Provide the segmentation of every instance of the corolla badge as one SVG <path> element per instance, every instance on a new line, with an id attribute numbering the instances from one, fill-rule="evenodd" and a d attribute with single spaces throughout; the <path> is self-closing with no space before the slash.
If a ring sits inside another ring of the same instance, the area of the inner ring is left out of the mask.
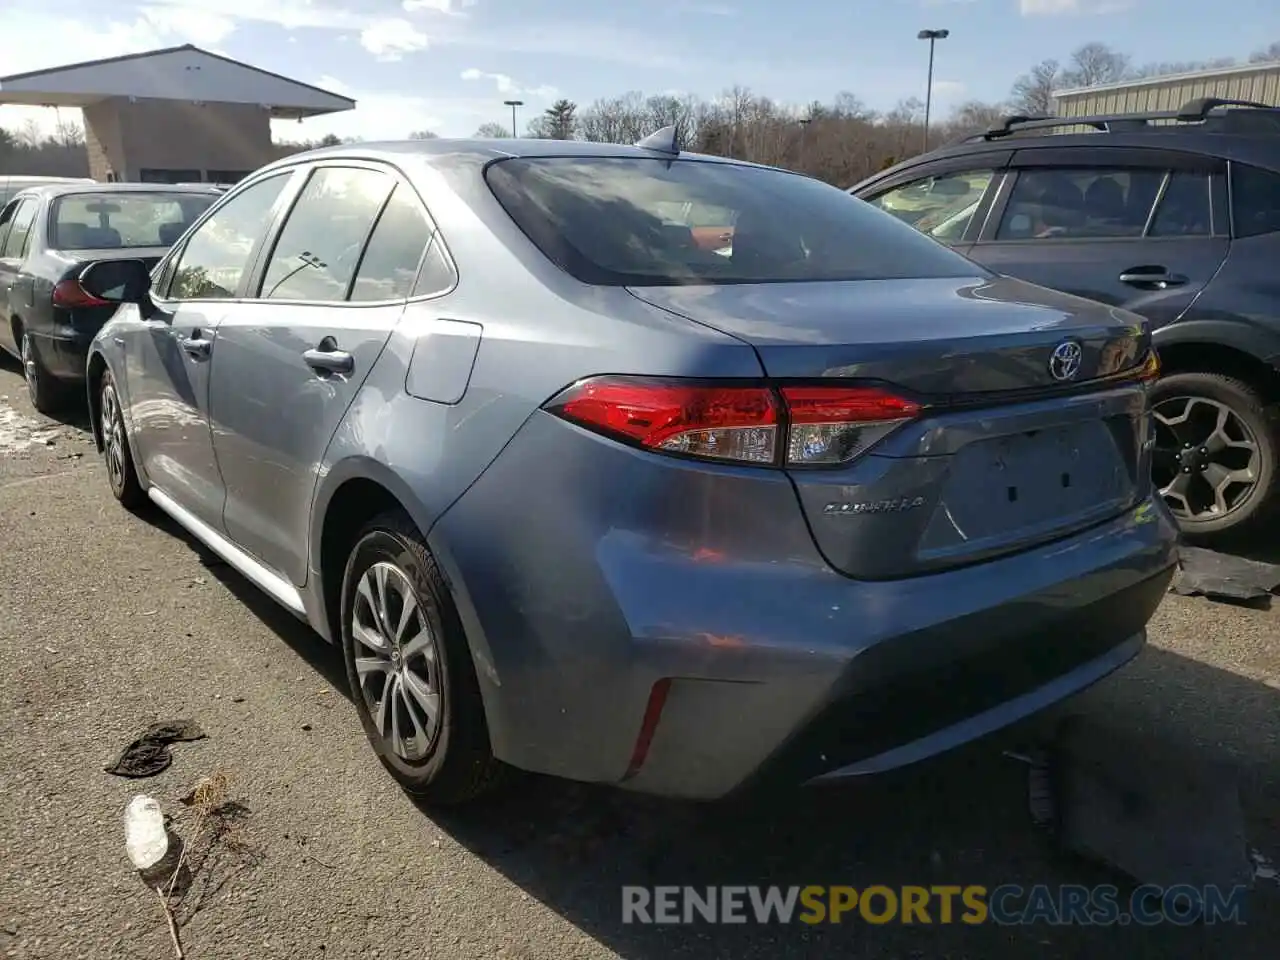
<path id="1" fill-rule="evenodd" d="M 1082 366 L 1083 350 L 1081 344 L 1074 340 L 1065 340 L 1055 347 L 1050 357 L 1048 366 L 1050 374 L 1055 381 L 1064 382 L 1074 380 L 1078 375 Z"/>

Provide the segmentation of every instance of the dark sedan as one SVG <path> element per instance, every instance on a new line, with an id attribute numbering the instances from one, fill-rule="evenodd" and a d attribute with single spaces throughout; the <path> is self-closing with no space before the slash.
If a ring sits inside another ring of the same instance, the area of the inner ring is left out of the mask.
<path id="1" fill-rule="evenodd" d="M 88 262 L 126 258 L 154 264 L 220 193 L 207 186 L 180 187 L 69 182 L 30 188 L 17 193 L 0 211 L 0 347 L 22 360 L 31 401 L 40 412 L 53 412 L 72 391 L 82 396 L 87 348 L 95 335 L 117 306 L 86 293 L 77 278 Z"/>

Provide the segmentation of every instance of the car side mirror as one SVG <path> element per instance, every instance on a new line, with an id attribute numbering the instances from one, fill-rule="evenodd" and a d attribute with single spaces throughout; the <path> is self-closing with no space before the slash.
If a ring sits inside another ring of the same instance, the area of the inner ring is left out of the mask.
<path id="1" fill-rule="evenodd" d="M 79 277 L 80 284 L 88 293 L 105 301 L 116 303 L 141 303 L 147 298 L 151 281 L 150 270 L 142 260 L 133 259 L 99 261 L 91 263 L 82 270 Z"/>

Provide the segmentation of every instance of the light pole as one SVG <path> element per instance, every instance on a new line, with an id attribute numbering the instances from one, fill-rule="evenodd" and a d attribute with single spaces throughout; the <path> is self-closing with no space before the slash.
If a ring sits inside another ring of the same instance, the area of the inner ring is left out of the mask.
<path id="1" fill-rule="evenodd" d="M 513 138 L 518 137 L 517 127 L 516 112 L 517 107 L 524 106 L 523 101 L 519 100 L 505 100 L 504 104 L 511 107 L 512 115 L 512 126 Z"/>
<path id="2" fill-rule="evenodd" d="M 931 115 L 932 83 L 935 47 L 936 41 L 946 39 L 949 35 L 949 29 L 937 29 L 935 30 L 920 30 L 917 39 L 929 41 L 929 60 L 926 96 L 923 142 L 923 153 L 928 151 L 930 117 Z"/>

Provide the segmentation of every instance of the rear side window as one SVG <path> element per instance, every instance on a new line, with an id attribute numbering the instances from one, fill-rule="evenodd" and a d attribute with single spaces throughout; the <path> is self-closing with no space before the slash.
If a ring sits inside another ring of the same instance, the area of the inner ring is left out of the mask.
<path id="1" fill-rule="evenodd" d="M 1019 174 L 997 232 L 996 240 L 1142 238 L 1166 171 L 1157 169 L 1023 169 Z"/>
<path id="2" fill-rule="evenodd" d="M 1182 237 L 1209 236 L 1212 231 L 1212 222 L 1209 177 L 1203 173 L 1178 171 L 1171 174 L 1152 220 L 1148 236 L 1155 237 Z"/>
<path id="3" fill-rule="evenodd" d="M 4 244 L 2 256 L 6 258 L 21 258 L 25 252 L 29 235 L 35 218 L 39 203 L 37 200 L 29 198 L 20 201 L 18 206 L 12 217 L 11 226 Z"/>
<path id="4" fill-rule="evenodd" d="M 313 172 L 288 215 L 271 255 L 261 286 L 260 298 L 315 302 L 345 301 L 371 229 L 396 183 L 391 176 L 374 170 L 351 167 L 322 167 Z"/>
<path id="5" fill-rule="evenodd" d="M 510 216 L 548 258 L 577 279 L 591 284 L 648 286 L 975 276 L 986 271 L 863 201 L 816 180 L 784 172 L 709 161 L 588 157 L 584 158 L 515 158 L 490 164 L 486 174 L 491 190 Z"/>
<path id="6" fill-rule="evenodd" d="M 1243 164 L 1233 163 L 1231 178 L 1234 230 L 1236 237 L 1248 237 L 1280 231 L 1280 174 Z"/>
<path id="7" fill-rule="evenodd" d="M 398 184 L 379 217 L 360 261 L 350 296 L 351 301 L 381 301 L 407 298 L 413 287 L 419 264 L 431 238 L 432 228 L 417 198 L 407 185 Z"/>

